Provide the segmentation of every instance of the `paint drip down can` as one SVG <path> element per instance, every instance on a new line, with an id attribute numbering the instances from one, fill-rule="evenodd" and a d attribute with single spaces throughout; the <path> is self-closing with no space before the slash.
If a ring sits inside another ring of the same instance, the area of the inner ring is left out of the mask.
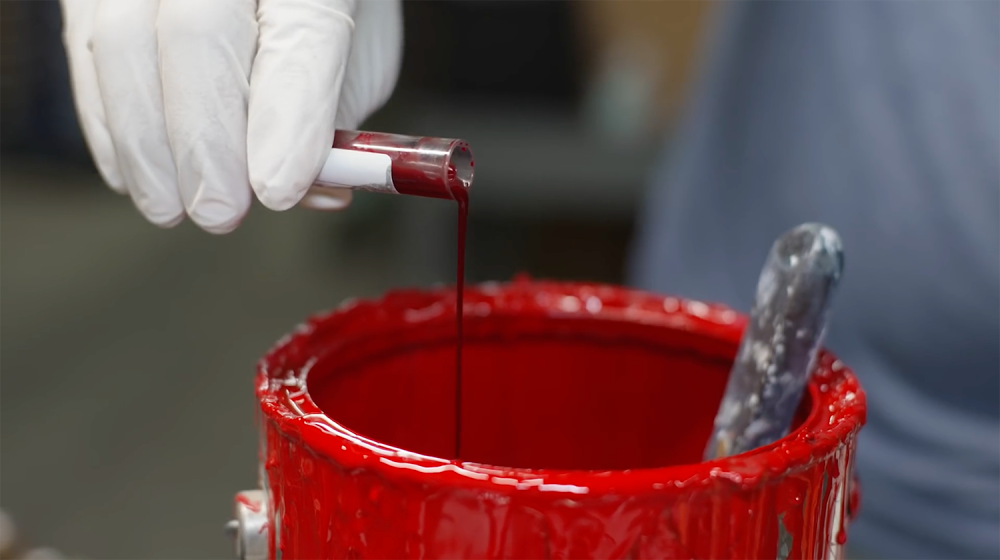
<path id="1" fill-rule="evenodd" d="M 775 443 L 733 457 L 700 462 L 747 319 L 724 307 L 610 286 L 543 282 L 520 279 L 508 284 L 484 284 L 466 290 L 461 422 L 455 418 L 455 291 L 395 291 L 375 301 L 356 301 L 310 320 L 280 342 L 260 363 L 256 381 L 261 437 L 261 488 L 253 504 L 241 493 L 236 508 L 261 516 L 241 549 L 244 558 L 573 558 L 692 558 L 737 559 L 841 558 L 849 521 L 858 509 L 858 488 L 853 473 L 856 438 L 865 418 L 865 397 L 851 371 L 829 353 L 821 352 L 791 432 Z M 461 425 L 461 457 L 454 458 L 456 425 Z"/>

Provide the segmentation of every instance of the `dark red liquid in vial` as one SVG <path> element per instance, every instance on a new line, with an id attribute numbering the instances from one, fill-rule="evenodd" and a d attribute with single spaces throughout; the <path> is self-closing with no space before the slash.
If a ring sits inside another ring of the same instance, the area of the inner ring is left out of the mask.
<path id="1" fill-rule="evenodd" d="M 362 132 L 337 130 L 332 147 L 336 148 L 379 153 L 388 155 L 392 161 L 391 174 L 393 185 L 396 191 L 402 194 L 444 199 L 456 199 L 455 192 L 461 188 L 462 181 L 458 178 L 454 167 L 449 168 L 447 176 L 443 176 L 440 161 L 432 157 L 427 157 L 427 153 L 439 152 L 452 147 L 446 144 L 452 140 L 420 137 L 410 137 L 374 132 Z M 461 143 L 455 148 L 464 152 L 469 149 L 466 144 Z"/>

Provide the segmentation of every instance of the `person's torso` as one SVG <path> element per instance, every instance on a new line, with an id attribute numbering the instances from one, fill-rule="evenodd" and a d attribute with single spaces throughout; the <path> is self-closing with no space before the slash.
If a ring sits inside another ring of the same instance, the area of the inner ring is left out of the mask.
<path id="1" fill-rule="evenodd" d="M 989 2 L 873 2 L 773 2 L 730 5 L 722 47 L 678 141 L 678 147 L 646 209 L 634 255 L 633 280 L 642 287 L 749 308 L 760 268 L 774 238 L 787 229 L 806 221 L 827 222 L 842 235 L 846 257 L 845 276 L 835 300 L 829 344 L 857 372 L 869 394 L 869 425 L 863 432 L 858 468 L 873 511 L 858 524 L 857 537 L 907 556 L 963 553 L 949 543 L 965 539 L 966 551 L 1000 554 L 1000 401 L 1000 4 Z M 927 526 L 926 543 L 906 536 Z"/>

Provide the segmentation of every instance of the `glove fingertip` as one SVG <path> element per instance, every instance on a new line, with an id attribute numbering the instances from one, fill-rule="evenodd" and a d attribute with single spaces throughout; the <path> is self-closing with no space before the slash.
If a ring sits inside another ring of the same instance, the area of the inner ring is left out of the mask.
<path id="1" fill-rule="evenodd" d="M 240 224 L 243 218 L 239 218 L 228 222 L 210 225 L 200 225 L 201 228 L 207 232 L 214 235 L 224 235 L 233 232 Z"/>
<path id="2" fill-rule="evenodd" d="M 235 230 L 241 223 L 245 215 L 244 213 L 234 213 L 228 205 L 219 203 L 202 203 L 195 209 L 190 209 L 188 213 L 192 220 L 202 229 L 210 233 L 220 235 L 229 233 Z"/>
<path id="3" fill-rule="evenodd" d="M 266 207 L 275 211 L 284 211 L 289 209 L 298 204 L 302 198 L 304 193 L 304 189 L 272 186 L 275 183 L 262 182 L 260 183 L 252 181 L 252 185 L 259 201 Z"/>
<path id="4" fill-rule="evenodd" d="M 120 194 L 127 194 L 128 188 L 119 166 L 110 133 L 103 123 L 90 122 L 83 127 L 84 133 L 96 168 L 103 181 L 114 191 Z"/>
<path id="5" fill-rule="evenodd" d="M 104 182 L 115 192 L 123 195 L 128 194 L 128 187 L 116 166 L 112 165 L 102 165 L 98 162 L 97 168 L 100 175 Z"/>
<path id="6" fill-rule="evenodd" d="M 164 207 L 163 205 L 154 205 L 147 201 L 135 200 L 135 203 L 141 214 L 151 223 L 159 227 L 166 229 L 172 228 L 181 223 L 186 215 L 183 206 L 179 206 L 175 208 Z"/>
<path id="7" fill-rule="evenodd" d="M 215 234 L 223 234 L 231 232 L 237 228 L 250 209 L 251 198 L 248 190 L 224 190 L 205 181 L 191 202 L 186 205 L 186 212 L 193 222 L 205 231 Z"/>
<path id="8" fill-rule="evenodd" d="M 249 157 L 249 178 L 251 186 L 259 201 L 266 207 L 275 211 L 285 211 L 299 203 L 306 194 L 324 160 L 320 159 L 318 165 L 311 165 L 312 159 L 299 152 L 285 155 L 280 158 L 274 158 L 275 149 L 267 147 L 252 145 L 249 153 L 261 153 L 260 157 Z M 325 152 L 330 153 L 326 147 Z"/>
<path id="9" fill-rule="evenodd" d="M 310 209 L 324 211 L 337 211 L 345 209 L 351 204 L 353 197 L 353 193 L 350 189 L 328 188 L 320 189 L 314 188 L 309 190 L 301 202 L 302 206 Z"/>

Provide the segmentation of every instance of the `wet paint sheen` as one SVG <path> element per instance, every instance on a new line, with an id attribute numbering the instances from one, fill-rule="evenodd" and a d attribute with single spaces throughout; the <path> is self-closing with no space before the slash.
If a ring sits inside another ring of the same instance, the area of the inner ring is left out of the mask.
<path id="1" fill-rule="evenodd" d="M 829 354 L 821 354 L 793 432 L 772 445 L 729 458 L 699 464 L 746 319 L 725 308 L 607 286 L 522 281 L 466 289 L 461 432 L 457 429 L 454 333 L 458 298 L 453 290 L 393 292 L 376 301 L 358 301 L 309 321 L 280 343 L 261 363 L 256 382 L 262 414 L 262 454 L 269 497 L 272 557 L 316 558 L 837 558 L 857 501 L 852 452 L 865 414 L 865 399 L 852 373 Z M 460 444 L 462 461 L 453 459 Z"/>

